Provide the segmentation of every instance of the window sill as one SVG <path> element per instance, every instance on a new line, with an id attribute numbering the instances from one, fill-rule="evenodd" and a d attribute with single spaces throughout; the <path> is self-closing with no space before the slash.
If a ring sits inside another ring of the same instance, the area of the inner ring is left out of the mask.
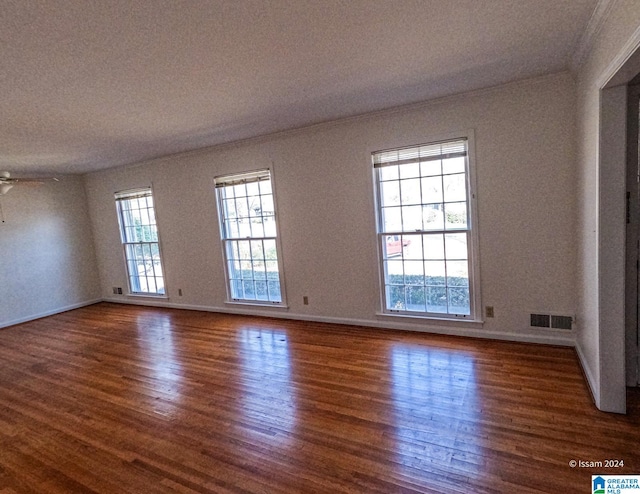
<path id="1" fill-rule="evenodd" d="M 128 297 L 135 298 L 143 298 L 162 299 L 169 299 L 169 295 L 153 294 L 134 293 L 130 293 L 125 295 Z"/>
<path id="2" fill-rule="evenodd" d="M 281 309 L 288 310 L 289 306 L 283 303 L 278 303 L 254 301 L 230 300 L 223 302 L 227 305 L 249 306 L 256 307 L 271 307 L 275 309 Z"/>
<path id="3" fill-rule="evenodd" d="M 394 318 L 401 318 L 410 319 L 416 321 L 422 321 L 426 323 L 432 322 L 435 324 L 440 324 L 444 323 L 455 324 L 462 323 L 466 325 L 476 325 L 481 328 L 485 321 L 481 319 L 474 319 L 470 317 L 466 318 L 448 317 L 440 317 L 427 315 L 387 312 L 376 312 L 376 316 Z"/>

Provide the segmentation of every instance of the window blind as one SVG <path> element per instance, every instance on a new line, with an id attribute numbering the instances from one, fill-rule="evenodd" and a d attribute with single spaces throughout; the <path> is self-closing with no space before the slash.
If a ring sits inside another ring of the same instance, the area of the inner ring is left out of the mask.
<path id="1" fill-rule="evenodd" d="M 438 160 L 454 158 L 467 156 L 467 139 L 458 139 L 435 144 L 415 146 L 387 151 L 381 151 L 373 153 L 373 163 L 375 168 L 377 168 L 394 165 L 410 164 Z"/>
<path id="2" fill-rule="evenodd" d="M 115 199 L 118 201 L 136 199 L 150 196 L 152 192 L 151 187 L 143 187 L 145 188 L 133 189 L 117 192 L 115 194 Z"/>
<path id="3" fill-rule="evenodd" d="M 227 175 L 215 178 L 215 187 L 218 188 L 242 184 L 257 182 L 270 179 L 270 173 L 269 169 L 264 169 L 251 172 L 233 175 Z"/>

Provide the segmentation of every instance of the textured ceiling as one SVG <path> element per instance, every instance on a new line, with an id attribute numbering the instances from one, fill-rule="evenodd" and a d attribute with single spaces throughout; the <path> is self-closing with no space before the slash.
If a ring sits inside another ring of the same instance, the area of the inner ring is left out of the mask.
<path id="1" fill-rule="evenodd" d="M 108 0 L 3 0 L 0 5 L 0 169 L 17 173 L 71 173 L 95 170 L 409 103 L 566 69 L 596 5 L 596 0 L 224 0 Z"/>

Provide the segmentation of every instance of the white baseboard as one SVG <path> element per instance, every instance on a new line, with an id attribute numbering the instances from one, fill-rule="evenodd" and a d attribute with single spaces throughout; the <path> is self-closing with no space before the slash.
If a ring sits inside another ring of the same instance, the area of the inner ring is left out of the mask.
<path id="1" fill-rule="evenodd" d="M 3 328 L 27 322 L 75 309 L 91 305 L 98 303 L 102 301 L 102 299 L 95 299 L 93 300 L 89 300 L 63 307 L 41 313 L 31 315 L 21 318 L 9 321 L 4 322 L 0 322 L 0 328 Z"/>
<path id="2" fill-rule="evenodd" d="M 469 328 L 458 326 L 433 325 L 422 326 L 389 320 L 375 320 L 344 318 L 290 313 L 276 307 L 269 307 L 269 310 L 264 310 L 258 307 L 245 308 L 236 305 L 223 307 L 180 304 L 172 303 L 165 300 L 112 298 L 104 298 L 106 302 L 202 311 L 296 320 L 325 323 L 411 331 L 438 334 L 500 340 L 563 346 L 575 346 L 575 338 L 573 334 L 563 335 L 556 335 L 487 331 L 477 327 Z"/>
<path id="3" fill-rule="evenodd" d="M 586 379 L 589 388 L 596 407 L 600 410 L 600 404 L 599 387 L 595 378 L 592 370 L 585 356 L 579 341 L 576 341 L 575 346 L 576 351 L 578 355 L 579 361 Z"/>

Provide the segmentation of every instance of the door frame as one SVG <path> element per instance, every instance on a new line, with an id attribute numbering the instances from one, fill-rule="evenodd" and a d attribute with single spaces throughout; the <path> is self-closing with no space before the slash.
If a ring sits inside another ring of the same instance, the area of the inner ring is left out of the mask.
<path id="1" fill-rule="evenodd" d="M 639 338 L 640 306 L 639 298 L 640 294 L 640 162 L 639 158 L 640 120 L 640 74 L 630 81 L 627 87 L 627 128 L 626 151 L 627 164 L 626 177 L 626 214 L 625 317 L 625 369 L 626 385 L 634 387 L 640 385 L 640 353 L 638 345 Z"/>

